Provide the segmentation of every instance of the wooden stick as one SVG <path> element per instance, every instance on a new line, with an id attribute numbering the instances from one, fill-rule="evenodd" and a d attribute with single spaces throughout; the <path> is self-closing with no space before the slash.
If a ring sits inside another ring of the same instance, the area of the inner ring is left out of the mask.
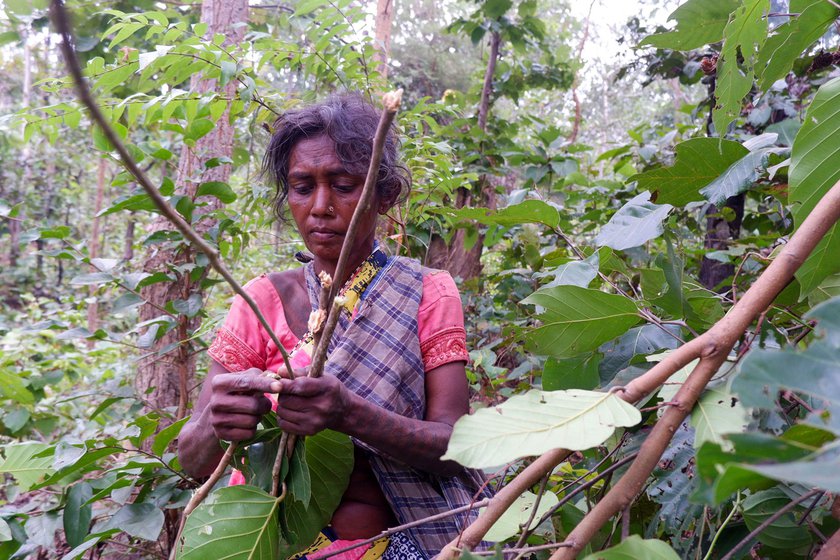
<path id="1" fill-rule="evenodd" d="M 188 224 L 159 192 L 136 163 L 117 134 L 101 112 L 84 80 L 83 75 L 72 45 L 72 36 L 69 22 L 62 0 L 52 0 L 50 12 L 51 19 L 62 38 L 60 47 L 67 66 L 73 79 L 79 99 L 88 110 L 94 122 L 101 128 L 104 135 L 118 153 L 123 164 L 144 190 L 163 216 L 171 222 L 191 244 L 205 254 L 212 268 L 216 270 L 238 295 L 245 300 L 282 354 L 288 373 L 293 374 L 288 355 L 280 341 L 252 298 L 233 277 L 220 258 L 218 252 L 203 240 L 201 236 Z"/>

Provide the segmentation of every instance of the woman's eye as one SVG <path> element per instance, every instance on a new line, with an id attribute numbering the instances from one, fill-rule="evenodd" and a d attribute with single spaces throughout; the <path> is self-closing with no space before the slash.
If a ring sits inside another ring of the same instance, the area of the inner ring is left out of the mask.
<path id="1" fill-rule="evenodd" d="M 356 187 L 356 185 L 354 184 L 344 183 L 334 184 L 333 186 L 335 189 L 341 192 L 349 192 L 353 191 Z"/>
<path id="2" fill-rule="evenodd" d="M 290 187 L 292 191 L 296 194 L 303 195 L 308 194 L 312 189 L 311 185 L 303 184 L 297 185 L 291 185 Z"/>

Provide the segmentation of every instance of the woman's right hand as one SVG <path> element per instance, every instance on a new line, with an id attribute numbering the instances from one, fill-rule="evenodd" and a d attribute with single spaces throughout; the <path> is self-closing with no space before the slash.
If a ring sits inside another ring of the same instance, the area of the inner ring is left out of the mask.
<path id="1" fill-rule="evenodd" d="M 271 409 L 271 403 L 264 393 L 278 393 L 282 385 L 279 381 L 267 376 L 259 369 L 253 368 L 246 371 L 234 373 L 221 373 L 214 375 L 210 381 L 211 391 L 208 409 L 210 416 L 210 423 L 215 434 L 220 440 L 233 441 L 242 441 L 253 437 L 261 417 Z"/>

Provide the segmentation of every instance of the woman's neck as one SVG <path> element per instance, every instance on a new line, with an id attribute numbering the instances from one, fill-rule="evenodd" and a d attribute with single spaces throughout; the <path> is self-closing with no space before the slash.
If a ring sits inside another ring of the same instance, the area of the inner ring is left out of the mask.
<path id="1" fill-rule="evenodd" d="M 343 284 L 349 276 L 368 258 L 373 251 L 374 245 L 372 241 L 369 247 L 362 250 L 354 251 L 349 257 L 344 272 L 345 278 L 340 280 Z M 316 256 L 314 260 L 315 273 L 318 275 L 323 271 L 329 274 L 335 280 L 336 269 L 338 261 L 320 259 Z"/>

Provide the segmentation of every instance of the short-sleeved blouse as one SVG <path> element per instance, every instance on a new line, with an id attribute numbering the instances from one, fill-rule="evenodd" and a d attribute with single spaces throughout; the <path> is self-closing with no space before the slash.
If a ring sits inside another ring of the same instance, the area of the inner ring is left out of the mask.
<path id="1" fill-rule="evenodd" d="M 468 360 L 462 305 L 456 285 L 450 275 L 444 271 L 430 271 L 423 274 L 422 294 L 418 312 L 418 333 L 424 369 L 427 372 L 447 363 Z M 225 321 L 218 331 L 208 352 L 211 357 L 231 372 L 243 371 L 252 368 L 276 372 L 284 366 L 282 356 L 253 312 L 240 296 L 236 296 Z M 248 283 L 244 288 L 254 300 L 286 350 L 291 351 L 299 341 L 288 326 L 280 297 L 267 275 L 263 275 Z M 297 368 L 309 365 L 309 356 L 302 352 L 293 355 L 292 366 Z"/>

